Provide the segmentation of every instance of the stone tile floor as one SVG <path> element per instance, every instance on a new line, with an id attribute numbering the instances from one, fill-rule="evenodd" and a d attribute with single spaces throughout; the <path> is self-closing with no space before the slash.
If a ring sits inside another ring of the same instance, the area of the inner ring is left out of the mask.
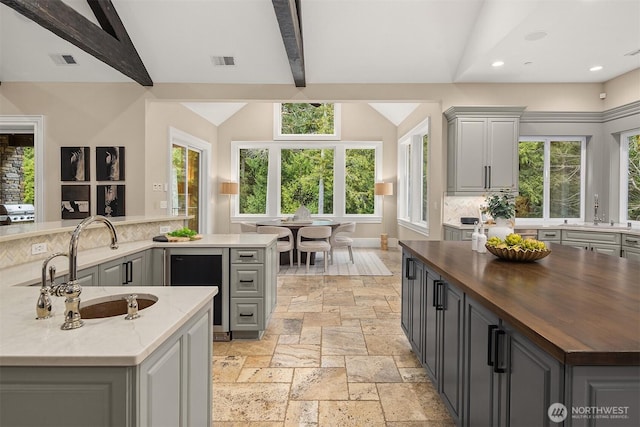
<path id="1" fill-rule="evenodd" d="M 412 351 L 400 325 L 401 253 L 398 249 L 378 252 L 378 256 L 394 274 L 390 276 L 291 276 L 278 278 L 278 304 L 262 340 L 248 341 L 215 342 L 213 346 L 213 422 L 214 426 L 424 426 L 454 426 L 450 416 Z"/>

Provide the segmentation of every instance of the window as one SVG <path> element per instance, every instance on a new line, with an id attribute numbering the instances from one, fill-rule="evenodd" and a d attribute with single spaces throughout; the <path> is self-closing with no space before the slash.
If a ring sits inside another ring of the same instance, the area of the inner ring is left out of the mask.
<path id="1" fill-rule="evenodd" d="M 408 228 L 424 232 L 428 225 L 428 179 L 429 171 L 428 167 L 429 147 L 428 120 L 420 124 L 406 135 L 399 141 L 398 190 L 398 221 Z"/>
<path id="2" fill-rule="evenodd" d="M 340 104 L 326 103 L 276 103 L 274 106 L 274 139 L 279 140 L 340 140 Z"/>
<path id="3" fill-rule="evenodd" d="M 311 144 L 303 142 L 265 142 L 261 143 L 243 142 L 232 142 L 232 159 L 238 179 L 240 196 L 235 207 L 236 217 L 274 217 L 293 214 L 303 204 L 314 216 L 356 217 L 362 222 L 377 215 L 374 194 L 375 177 L 380 175 L 382 142 L 315 142 Z"/>
<path id="4" fill-rule="evenodd" d="M 640 222 L 640 129 L 629 132 L 626 132 L 621 135 L 621 161 L 620 192 L 621 196 L 620 205 L 620 218 L 621 222 L 625 222 L 629 221 L 636 222 Z"/>
<path id="5" fill-rule="evenodd" d="M 208 143 L 176 129 L 170 127 L 170 176 L 171 182 L 169 211 L 174 215 L 186 215 L 193 216 L 188 223 L 189 228 L 204 233 L 208 232 L 207 214 L 206 209 L 209 203 L 203 203 L 206 199 L 205 195 L 208 194 L 206 174 L 208 170 L 209 147 Z"/>
<path id="6" fill-rule="evenodd" d="M 516 199 L 516 218 L 526 218 L 530 220 L 543 220 L 584 219 L 584 204 L 585 170 L 584 166 L 586 146 L 586 139 L 582 137 L 561 138 L 557 137 L 522 137 L 519 143 L 519 195 Z"/>

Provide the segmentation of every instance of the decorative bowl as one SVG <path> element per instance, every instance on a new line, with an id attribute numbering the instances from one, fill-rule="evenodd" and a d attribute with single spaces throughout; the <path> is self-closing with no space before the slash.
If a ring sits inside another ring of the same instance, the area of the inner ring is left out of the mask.
<path id="1" fill-rule="evenodd" d="M 499 248 L 487 244 L 485 246 L 489 252 L 498 257 L 509 261 L 524 262 L 532 262 L 543 258 L 551 253 L 551 249 L 537 250 L 533 250 L 523 249 L 517 250 L 505 248 Z"/>

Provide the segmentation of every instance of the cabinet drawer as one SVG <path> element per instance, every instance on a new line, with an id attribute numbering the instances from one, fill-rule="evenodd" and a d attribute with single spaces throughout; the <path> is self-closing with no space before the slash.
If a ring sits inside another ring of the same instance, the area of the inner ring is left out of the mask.
<path id="1" fill-rule="evenodd" d="M 472 239 L 473 230 L 462 230 L 462 236 L 461 240 L 466 241 L 471 241 Z"/>
<path id="2" fill-rule="evenodd" d="M 231 297 L 262 297 L 264 290 L 264 265 L 253 265 L 249 266 L 241 265 L 231 265 L 230 287 Z"/>
<path id="3" fill-rule="evenodd" d="M 230 317 L 230 329 L 233 331 L 245 331 L 264 330 L 264 302 L 262 298 L 231 298 Z"/>
<path id="4" fill-rule="evenodd" d="M 622 245 L 633 248 L 640 248 L 640 236 L 635 235 L 623 234 L 622 237 Z"/>
<path id="5" fill-rule="evenodd" d="M 537 233 L 537 240 L 544 241 L 560 241 L 561 237 L 561 231 L 559 230 L 547 230 L 539 229 Z"/>
<path id="6" fill-rule="evenodd" d="M 610 232 L 592 232 L 588 231 L 566 230 L 562 230 L 562 240 L 593 242 L 598 243 L 620 244 L 621 240 L 620 233 Z"/>
<path id="7" fill-rule="evenodd" d="M 243 249 L 231 248 L 231 263 L 264 263 L 264 250 L 260 249 Z"/>

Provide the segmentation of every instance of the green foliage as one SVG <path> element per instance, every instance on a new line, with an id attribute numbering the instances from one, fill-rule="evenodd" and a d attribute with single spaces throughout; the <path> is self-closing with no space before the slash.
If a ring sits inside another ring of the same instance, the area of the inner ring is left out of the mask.
<path id="1" fill-rule="evenodd" d="M 24 203 L 30 204 L 34 204 L 35 196 L 35 151 L 33 147 L 23 147 L 23 173 L 22 192 L 23 194 L 22 199 Z"/>
<path id="2" fill-rule="evenodd" d="M 627 220 L 633 220 L 640 221 L 640 135 L 634 135 L 628 138 L 629 147 L 628 152 L 628 193 Z"/>
<path id="3" fill-rule="evenodd" d="M 281 214 L 293 214 L 300 206 L 304 206 L 313 214 L 333 214 L 333 173 L 334 149 L 282 149 L 281 154 Z"/>
<path id="4" fill-rule="evenodd" d="M 516 199 L 516 216 L 520 218 L 543 218 L 543 179 L 544 157 L 544 143 L 540 141 L 524 141 L 519 143 L 519 195 Z"/>
<path id="5" fill-rule="evenodd" d="M 515 195 L 508 189 L 503 189 L 498 192 L 491 194 L 486 197 L 486 201 L 487 205 L 485 211 L 489 213 L 494 219 L 499 218 L 510 219 L 514 217 L 515 213 Z"/>
<path id="6" fill-rule="evenodd" d="M 240 149 L 240 188 L 239 201 L 240 207 L 239 212 L 242 214 L 262 214 L 266 213 L 268 175 L 268 149 Z"/>
<path id="7" fill-rule="evenodd" d="M 374 200 L 375 174 L 375 150 L 371 149 L 346 149 L 346 165 L 345 169 L 346 181 L 345 195 L 346 201 L 345 212 L 348 214 L 373 214 L 375 205 Z"/>
<path id="8" fill-rule="evenodd" d="M 295 135 L 299 134 L 306 135 L 314 134 L 325 135 L 330 135 L 334 134 L 334 105 L 330 103 L 317 104 L 301 103 L 283 103 L 281 106 L 281 133 L 284 135 Z"/>
<path id="9" fill-rule="evenodd" d="M 428 190 L 428 151 L 429 137 L 426 133 L 423 137 L 423 170 L 422 175 L 423 183 L 422 181 L 423 195 L 422 214 L 422 218 L 424 221 L 428 221 Z"/>

